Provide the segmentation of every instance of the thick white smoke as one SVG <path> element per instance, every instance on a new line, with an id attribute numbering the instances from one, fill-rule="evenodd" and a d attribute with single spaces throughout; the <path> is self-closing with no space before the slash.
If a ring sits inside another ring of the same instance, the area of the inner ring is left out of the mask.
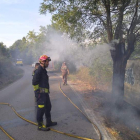
<path id="1" fill-rule="evenodd" d="M 110 51 L 109 51 L 111 47 L 107 44 L 98 45 L 92 48 L 84 47 L 80 47 L 80 45 L 69 38 L 68 35 L 64 34 L 62 36 L 62 34 L 58 32 L 54 32 L 49 35 L 49 43 L 47 43 L 46 51 L 45 53 L 49 55 L 52 59 L 54 61 L 65 61 L 66 59 L 71 62 L 74 63 L 77 68 L 81 67 L 82 66 L 91 66 L 94 62 L 94 60 L 99 58 L 102 59 L 102 62 L 105 63 L 107 58 L 110 57 Z M 87 41 L 86 43 L 88 43 Z M 84 45 L 86 45 L 85 43 Z"/>

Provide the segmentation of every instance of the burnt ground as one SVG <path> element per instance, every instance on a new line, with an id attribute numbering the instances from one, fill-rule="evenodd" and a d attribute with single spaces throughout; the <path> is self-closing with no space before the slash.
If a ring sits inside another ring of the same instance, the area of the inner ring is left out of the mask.
<path id="1" fill-rule="evenodd" d="M 114 136 L 117 140 L 140 140 L 140 110 L 134 106 L 124 101 L 123 105 L 115 107 L 114 104 L 111 103 L 111 94 L 103 91 L 101 90 L 94 89 L 87 83 L 82 82 L 82 81 L 77 80 L 73 82 L 69 80 L 69 84 L 73 85 L 73 86 L 81 95 L 84 99 L 89 105 L 93 110 L 94 112 L 104 125 L 109 133 Z"/>

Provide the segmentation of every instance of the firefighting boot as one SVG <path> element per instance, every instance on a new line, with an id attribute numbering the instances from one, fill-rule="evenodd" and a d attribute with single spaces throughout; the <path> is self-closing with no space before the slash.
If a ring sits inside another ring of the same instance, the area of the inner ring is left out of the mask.
<path id="1" fill-rule="evenodd" d="M 50 129 L 51 128 L 47 128 L 43 123 L 44 122 L 39 122 L 38 125 L 38 130 L 45 131 L 49 131 Z"/>
<path id="2" fill-rule="evenodd" d="M 46 127 L 48 127 L 57 125 L 57 122 L 53 122 L 52 123 L 51 118 L 47 118 L 47 122 Z"/>

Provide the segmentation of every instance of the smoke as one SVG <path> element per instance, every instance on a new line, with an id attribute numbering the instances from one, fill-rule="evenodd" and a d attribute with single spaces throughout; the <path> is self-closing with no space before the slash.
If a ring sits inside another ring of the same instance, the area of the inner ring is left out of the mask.
<path id="1" fill-rule="evenodd" d="M 89 42 L 86 40 L 87 41 L 82 44 L 79 44 L 73 40 L 69 38 L 70 37 L 66 34 L 62 34 L 58 32 L 54 31 L 53 32 L 49 34 L 49 41 L 46 46 L 45 51 L 46 49 L 45 53 L 50 56 L 53 61 L 66 61 L 66 60 L 72 63 L 76 66 L 77 69 L 82 66 L 86 66 L 90 67 L 94 62 L 94 60 L 99 59 L 103 62 L 101 63 L 106 63 L 107 59 L 110 57 L 111 60 L 110 54 L 110 51 L 109 51 L 111 47 L 110 45 L 103 43 L 105 44 L 95 46 L 93 43 L 93 46 L 95 47 L 87 47 L 87 45 L 90 41 Z"/>
<path id="2" fill-rule="evenodd" d="M 94 65 L 95 61 L 100 61 L 100 64 L 105 64 L 109 61 L 111 60 L 110 51 L 116 49 L 113 47 L 115 43 L 119 43 L 118 39 L 111 42 L 113 43 L 109 44 L 105 44 L 107 43 L 96 45 L 95 46 L 93 42 L 93 46 L 89 46 L 89 45 L 91 42 L 91 40 L 86 40 L 80 44 L 79 44 L 75 41 L 71 39 L 70 38 L 67 34 L 63 34 L 54 30 L 51 30 L 46 37 L 46 41 L 44 42 L 43 43 L 43 48 L 41 47 L 36 48 L 35 51 L 38 52 L 37 59 L 36 61 L 38 61 L 38 57 L 43 54 L 45 54 L 51 57 L 52 61 L 56 61 L 61 62 L 66 61 L 70 62 L 75 65 L 76 68 L 78 69 L 83 66 L 85 66 L 90 67 Z M 138 118 L 138 115 L 134 109 L 125 107 L 120 111 L 118 108 L 114 109 L 114 106 L 111 105 L 114 104 L 116 103 L 114 102 L 111 104 L 110 101 L 113 100 L 108 98 L 106 102 L 104 104 L 104 114 L 111 115 L 115 117 L 117 116 L 120 120 L 129 126 L 135 126 L 139 125 L 140 127 L 140 122 Z M 17 51 L 16 50 L 15 55 L 18 54 L 19 51 Z M 24 54 L 23 54 L 24 56 L 26 55 Z M 105 96 L 104 94 L 103 97 Z"/>
<path id="3" fill-rule="evenodd" d="M 53 33 L 50 33 L 49 36 L 49 41 L 45 49 L 46 50 L 45 53 L 51 57 L 53 61 L 64 61 L 68 60 L 68 61 L 73 63 L 76 67 L 78 70 L 81 66 L 85 66 L 90 67 L 94 64 L 96 60 L 100 60 L 100 63 L 106 64 L 110 59 L 111 61 L 110 50 L 116 49 L 112 46 L 114 46 L 114 44 L 119 43 L 119 40 L 115 40 L 110 44 L 105 44 L 96 45 L 96 47 L 93 43 L 93 47 L 88 47 L 89 42 L 87 39 L 83 44 L 79 44 L 71 39 L 70 39 L 68 35 L 53 31 Z M 113 121 L 119 120 L 124 123 L 128 126 L 134 128 L 132 129 L 136 129 L 136 126 L 140 125 L 140 122 L 138 118 L 138 114 L 137 113 L 133 107 L 130 107 L 126 104 L 119 107 L 121 108 L 117 108 L 117 106 L 115 102 L 112 103 L 109 101 L 113 100 L 108 98 L 105 104 L 104 105 L 104 114 L 110 114 L 112 117 L 117 119 Z M 114 104 L 114 106 L 111 105 Z"/>

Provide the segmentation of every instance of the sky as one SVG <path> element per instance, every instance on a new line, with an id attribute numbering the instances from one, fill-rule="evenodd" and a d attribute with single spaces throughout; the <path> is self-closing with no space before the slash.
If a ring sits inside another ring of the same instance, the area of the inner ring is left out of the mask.
<path id="1" fill-rule="evenodd" d="M 41 26 L 45 26 L 51 24 L 51 14 L 41 15 L 40 16 L 39 10 L 40 4 L 44 1 L 42 0 L 32 0 L 34 1 L 28 0 L 0 0 L 0 42 L 3 42 L 6 47 L 10 47 L 16 40 L 21 39 L 24 37 L 26 37 L 28 32 L 34 30 L 35 32 L 39 32 L 40 25 Z"/>

